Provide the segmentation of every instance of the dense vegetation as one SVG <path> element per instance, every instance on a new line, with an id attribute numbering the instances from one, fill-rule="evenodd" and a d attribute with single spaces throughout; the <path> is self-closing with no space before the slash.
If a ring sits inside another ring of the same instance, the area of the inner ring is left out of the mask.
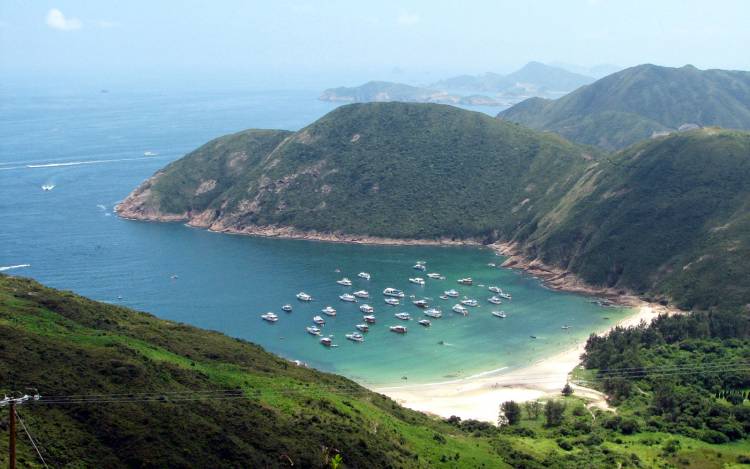
<path id="1" fill-rule="evenodd" d="M 304 230 L 403 238 L 475 238 L 495 240 L 530 220 L 537 212 L 551 207 L 572 186 L 597 153 L 554 136 L 542 134 L 474 112 L 443 105 L 392 103 L 344 105 L 293 135 L 267 131 L 249 131 L 215 140 L 162 170 L 135 192 L 119 209 L 136 218 L 147 218 L 153 212 L 190 219 L 215 229 L 231 228 L 239 231 L 248 226 L 282 225 Z M 207 181 L 216 182 L 210 190 L 201 191 Z"/>
<path id="2" fill-rule="evenodd" d="M 673 299 L 685 308 L 742 307 L 750 303 L 750 265 L 742 260 L 750 258 L 750 133 L 712 129 L 680 133 L 643 143 L 593 164 L 574 189 L 556 207 L 519 235 L 529 256 L 569 269 L 592 284 L 628 289 L 657 298 Z"/>
<path id="3" fill-rule="evenodd" d="M 23 404 L 18 410 L 50 465 L 59 467 L 292 467 L 331 467 L 331 459 L 340 454 L 345 467 L 494 467 L 652 467 L 699 454 L 706 462 L 735 461 L 750 449 L 746 441 L 727 443 L 721 438 L 706 438 L 707 433 L 670 435 L 668 424 L 641 434 L 607 422 L 617 418 L 600 412 L 590 413 L 574 395 L 544 405 L 532 403 L 512 406 L 512 425 L 499 429 L 487 423 L 453 418 L 443 421 L 407 409 L 344 378 L 304 368 L 267 353 L 253 344 L 108 304 L 98 303 L 70 293 L 48 289 L 33 281 L 1 275 L 0 284 L 0 392 L 27 391 L 34 386 L 42 395 L 40 402 Z M 58 396 L 103 395 L 136 398 L 142 394 L 158 395 L 157 401 L 44 404 Z M 19 437 L 20 468 L 42 466 L 23 433 Z M 721 435 L 727 425 L 737 430 L 728 439 L 735 440 L 748 432 L 736 407 L 719 427 Z M 7 441 L 7 416 L 0 417 L 0 440 Z M 747 347 L 726 352 L 747 358 Z M 232 390 L 233 400 L 222 394 L 209 394 L 219 390 Z M 748 382 L 730 380 L 722 389 Z M 0 464 L 6 464 L 7 452 L 0 452 Z"/>
<path id="4" fill-rule="evenodd" d="M 695 124 L 701 126 L 718 126 L 734 129 L 750 129 L 750 71 L 700 70 L 691 66 L 673 68 L 650 65 L 640 65 L 610 75 L 556 100 L 532 98 L 522 102 L 499 114 L 501 118 L 521 123 L 532 128 L 556 132 L 575 142 L 595 145 L 608 149 L 619 149 L 649 137 L 655 132 L 678 129 L 682 124 Z"/>

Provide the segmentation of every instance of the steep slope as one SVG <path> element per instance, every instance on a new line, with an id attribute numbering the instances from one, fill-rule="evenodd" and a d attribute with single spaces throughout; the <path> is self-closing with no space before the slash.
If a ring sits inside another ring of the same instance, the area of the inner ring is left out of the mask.
<path id="1" fill-rule="evenodd" d="M 347 467 L 456 467 L 452 456 L 460 452 L 464 467 L 507 467 L 486 439 L 473 437 L 445 423 L 402 408 L 389 399 L 369 391 L 344 378 L 301 367 L 270 354 L 255 345 L 216 333 L 162 320 L 121 307 L 96 302 L 71 294 L 46 288 L 31 280 L 0 276 L 0 393 L 27 392 L 30 386 L 38 388 L 43 400 L 21 406 L 19 412 L 43 448 L 49 464 L 58 467 L 329 467 L 326 458 L 340 452 Z M 39 462 L 26 439 L 19 434 L 22 467 L 35 467 Z M 0 426 L 0 439 L 7 441 L 7 419 Z M 149 402 L 141 402 L 143 394 L 158 396 Z M 96 398 L 103 402 L 79 402 L 83 397 Z M 0 460 L 4 465 L 8 454 L 0 450 Z M 135 402 L 111 402 L 126 397 Z M 79 396 L 64 400 L 59 396 Z"/>
<path id="2" fill-rule="evenodd" d="M 294 134 L 271 131 L 250 131 L 217 139 L 158 172 L 134 192 L 117 208 L 120 215 L 134 219 L 181 220 L 220 231 L 257 232 L 261 227 L 289 227 L 303 231 L 423 239 L 452 238 L 493 240 L 506 236 L 553 205 L 575 182 L 597 153 L 554 136 L 542 134 L 482 114 L 442 105 L 392 103 L 372 103 L 343 106 Z"/>
<path id="3" fill-rule="evenodd" d="M 520 123 L 536 129 L 554 131 L 575 142 L 600 146 L 607 149 L 618 149 L 649 137 L 655 132 L 677 129 L 684 124 L 696 124 L 700 126 L 718 126 L 737 129 L 750 129 L 750 72 L 717 70 L 699 70 L 694 67 L 671 68 L 652 65 L 640 65 L 608 76 L 556 100 L 533 98 L 522 102 L 500 113 L 498 117 Z"/>
<path id="4" fill-rule="evenodd" d="M 673 135 L 638 144 L 593 165 L 579 182 L 576 188 L 561 199 L 559 204 L 522 235 L 527 255 L 574 272 L 589 283 L 674 298 L 683 306 L 689 308 L 734 307 L 750 304 L 750 266 L 743 260 L 750 258 L 750 132 L 703 129 Z"/>

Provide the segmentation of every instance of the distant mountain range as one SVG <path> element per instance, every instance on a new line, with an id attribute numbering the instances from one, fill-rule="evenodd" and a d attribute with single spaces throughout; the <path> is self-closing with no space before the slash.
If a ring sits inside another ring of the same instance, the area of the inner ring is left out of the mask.
<path id="1" fill-rule="evenodd" d="M 700 70 L 692 66 L 673 68 L 650 65 L 640 65 L 610 75 L 556 100 L 533 98 L 524 101 L 500 113 L 498 117 L 520 123 L 535 129 L 554 131 L 575 142 L 595 145 L 608 149 L 619 149 L 651 136 L 687 127 L 702 126 L 716 126 L 739 129 L 750 129 L 750 71 Z"/>
<path id="2" fill-rule="evenodd" d="M 385 81 L 370 81 L 360 86 L 354 87 L 342 87 L 327 89 L 321 94 L 320 99 L 326 101 L 351 103 L 372 102 L 389 102 L 393 101 L 452 104 L 483 105 L 500 106 L 500 102 L 488 96 L 477 95 L 463 96 L 449 93 L 435 89 L 419 87 L 405 84 Z"/>

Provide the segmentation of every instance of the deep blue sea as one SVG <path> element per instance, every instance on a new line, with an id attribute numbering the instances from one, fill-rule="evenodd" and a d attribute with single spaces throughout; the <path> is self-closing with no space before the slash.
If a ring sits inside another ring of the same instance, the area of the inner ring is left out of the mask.
<path id="1" fill-rule="evenodd" d="M 214 137 L 248 128 L 300 129 L 336 106 L 316 100 L 316 91 L 148 92 L 127 91 L 18 94 L 3 89 L 0 101 L 0 269 L 7 274 L 29 276 L 53 287 L 67 289 L 98 300 L 116 303 L 256 342 L 274 353 L 375 386 L 397 383 L 406 375 L 411 383 L 460 378 L 486 371 L 527 364 L 550 352 L 562 349 L 626 315 L 626 310 L 598 307 L 585 297 L 547 290 L 535 279 L 513 271 L 488 267 L 487 263 L 503 261 L 487 249 L 465 248 L 364 246 L 244 237 L 211 233 L 179 225 L 123 221 L 112 214 L 113 206 L 158 169 Z M 362 288 L 370 291 L 378 320 L 361 345 L 345 340 L 344 335 L 362 320 L 356 304 L 342 303 L 337 295 Z M 443 308 L 444 316 L 427 329 L 415 323 L 423 314 L 410 304 L 398 308 L 385 305 L 380 292 L 390 285 Z M 329 303 L 339 311 L 335 318 L 326 317 L 325 335 L 332 335 L 337 347 L 325 348 L 304 331 L 313 316 Z M 439 300 L 440 292 L 451 287 L 481 302 L 466 318 L 449 311 L 454 302 Z M 455 279 L 473 275 L 476 284 L 497 285 L 511 292 L 514 300 L 491 309 L 486 288 L 458 286 Z M 428 280 L 424 288 L 408 283 L 408 278 L 418 274 L 411 266 L 418 260 L 426 260 L 429 270 L 445 275 L 447 280 Z M 388 325 L 403 323 L 392 314 L 409 311 L 416 320 L 405 323 L 410 331 L 404 336 L 388 332 Z M 277 324 L 268 324 L 258 317 L 267 310 L 280 314 Z M 293 297 L 301 289 L 316 299 L 303 305 Z M 341 287 L 334 282 L 344 275 L 354 280 L 353 288 Z M 503 309 L 509 316 L 502 320 L 489 314 L 492 309 Z M 373 274 L 369 282 L 355 277 L 362 270 Z M 293 313 L 280 312 L 284 303 L 294 304 Z M 44 184 L 55 185 L 51 192 L 40 189 Z M 495 109 L 480 109 L 494 115 Z"/>

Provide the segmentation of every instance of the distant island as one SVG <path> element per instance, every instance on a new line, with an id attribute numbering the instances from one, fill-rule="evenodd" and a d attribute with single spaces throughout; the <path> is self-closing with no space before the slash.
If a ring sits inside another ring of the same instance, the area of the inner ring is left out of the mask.
<path id="1" fill-rule="evenodd" d="M 405 84 L 383 81 L 372 81 L 356 87 L 343 87 L 328 89 L 321 94 L 320 99 L 326 101 L 351 103 L 374 102 L 389 102 L 393 101 L 431 103 L 476 105 L 501 106 L 501 102 L 488 96 L 480 95 L 461 96 L 433 89 L 418 87 Z"/>

